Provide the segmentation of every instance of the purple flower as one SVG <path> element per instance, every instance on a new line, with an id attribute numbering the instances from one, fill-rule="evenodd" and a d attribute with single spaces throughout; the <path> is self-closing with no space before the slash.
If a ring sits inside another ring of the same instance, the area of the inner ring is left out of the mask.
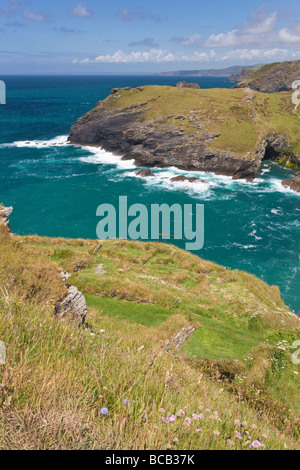
<path id="1" fill-rule="evenodd" d="M 262 445 L 258 440 L 255 440 L 249 447 L 253 449 L 258 449 L 263 446 Z"/>
<path id="2" fill-rule="evenodd" d="M 129 401 L 126 399 L 124 399 L 123 402 L 124 405 L 128 406 L 129 405 Z"/>
<path id="3" fill-rule="evenodd" d="M 146 420 L 146 414 L 143 414 L 142 417 L 142 419 Z"/>
<path id="4" fill-rule="evenodd" d="M 174 422 L 176 420 L 176 416 L 172 415 L 171 415 L 169 419 L 169 422 Z"/>
<path id="5" fill-rule="evenodd" d="M 198 415 L 199 419 L 203 420 L 204 419 L 204 415 L 201 413 Z"/>
<path id="6" fill-rule="evenodd" d="M 201 433 L 202 435 L 203 431 L 202 429 L 198 429 L 197 428 L 196 433 Z"/>
<path id="7" fill-rule="evenodd" d="M 197 414 L 193 414 L 192 417 L 195 421 L 196 420 L 198 419 L 198 415 Z"/>
<path id="8" fill-rule="evenodd" d="M 185 415 L 185 412 L 183 410 L 179 410 L 178 415 L 183 416 Z"/>
<path id="9" fill-rule="evenodd" d="M 243 436 L 241 433 L 237 433 L 236 436 L 237 439 L 242 440 Z"/>
<path id="10" fill-rule="evenodd" d="M 106 407 L 105 407 L 101 409 L 100 413 L 103 415 L 107 415 L 109 413 L 109 409 Z"/>
<path id="11" fill-rule="evenodd" d="M 190 419 L 192 418 L 187 417 L 185 420 L 185 424 L 188 425 L 190 425 L 192 420 Z"/>

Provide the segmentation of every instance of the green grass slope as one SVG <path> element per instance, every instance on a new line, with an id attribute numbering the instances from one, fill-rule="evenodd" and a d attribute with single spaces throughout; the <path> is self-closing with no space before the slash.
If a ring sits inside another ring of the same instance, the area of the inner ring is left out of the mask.
<path id="1" fill-rule="evenodd" d="M 56 239 L 33 237 L 11 237 L 3 225 L 0 229 L 0 338 L 7 346 L 7 362 L 0 366 L 0 449 L 248 449 L 254 441 L 260 440 L 263 449 L 298 449 L 299 401 L 297 394 L 299 383 L 288 346 L 299 334 L 299 322 L 289 311 L 280 298 L 278 290 L 243 272 L 228 270 L 173 247 L 157 243 L 141 243 L 125 241 L 104 241 L 101 250 L 95 251 L 98 241 Z M 65 286 L 58 272 L 63 268 L 72 274 L 69 282 L 79 287 L 85 294 L 88 306 L 87 324 L 83 329 L 54 316 L 55 301 L 65 295 Z M 181 329 L 192 325 L 197 329 L 179 352 L 173 348 L 172 339 Z M 171 350 L 165 351 L 164 346 L 167 340 L 171 340 Z M 108 414 L 102 414 L 102 408 L 108 408 Z"/>
<path id="2" fill-rule="evenodd" d="M 244 155 L 246 159 L 262 138 L 271 133 L 282 133 L 290 143 L 290 150 L 296 154 L 300 153 L 299 119 L 293 112 L 294 106 L 291 100 L 291 94 L 286 92 L 267 94 L 253 91 L 245 88 L 237 89 L 199 89 L 179 88 L 168 86 L 147 86 L 129 90 L 122 89 L 97 105 L 100 107 L 105 106 L 112 110 L 116 109 L 137 107 L 142 112 L 140 120 L 153 121 L 156 126 L 162 129 L 169 127 L 183 131 L 187 135 L 193 135 L 193 140 L 201 139 L 205 134 L 220 135 L 212 140 L 211 145 L 212 149 L 224 150 Z M 254 73 L 260 73 L 261 69 Z"/>

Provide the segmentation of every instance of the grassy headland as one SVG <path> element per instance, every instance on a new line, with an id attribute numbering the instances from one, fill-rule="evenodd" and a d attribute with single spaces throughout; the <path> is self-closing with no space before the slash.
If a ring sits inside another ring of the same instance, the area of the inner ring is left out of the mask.
<path id="1" fill-rule="evenodd" d="M 0 226 L 0 339 L 7 344 L 7 363 L 0 367 L 0 448 L 5 449 L 148 449 L 247 449 L 257 439 L 268 449 L 297 449 L 299 441 L 299 377 L 296 366 L 292 364 L 289 346 L 299 335 L 299 321 L 284 304 L 276 287 L 270 287 L 253 276 L 239 271 L 232 271 L 168 245 L 125 241 L 105 241 L 97 252 L 98 241 L 42 238 L 36 236 L 10 237 L 7 227 Z M 58 273 L 61 268 L 73 274 L 68 282 L 78 287 L 86 296 L 88 311 L 86 327 L 77 329 L 73 324 L 53 316 L 56 300 L 65 296 L 65 285 Z M 182 329 L 193 325 L 196 330 L 180 351 L 176 350 L 171 340 Z M 168 351 L 163 348 L 168 339 L 171 345 Z M 108 414 L 102 414 L 104 408 L 108 408 Z"/>

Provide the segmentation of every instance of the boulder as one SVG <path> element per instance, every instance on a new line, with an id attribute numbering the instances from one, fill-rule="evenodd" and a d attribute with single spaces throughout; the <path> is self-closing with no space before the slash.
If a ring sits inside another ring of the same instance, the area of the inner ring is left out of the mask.
<path id="1" fill-rule="evenodd" d="M 9 221 L 9 217 L 13 211 L 13 207 L 5 207 L 1 205 L 0 206 L 0 224 L 4 224 L 6 226 L 10 229 Z"/>
<path id="2" fill-rule="evenodd" d="M 71 285 L 67 285 L 67 294 L 64 299 L 58 302 L 55 309 L 55 315 L 60 318 L 68 317 L 76 322 L 79 326 L 84 325 L 87 312 L 87 307 L 85 299 L 83 295 L 76 287 Z"/>
<path id="3" fill-rule="evenodd" d="M 197 178 L 195 177 L 187 177 L 183 175 L 179 175 L 171 179 L 172 182 L 185 182 L 185 181 L 193 183 L 196 182 L 204 182 L 205 184 L 205 181 Z"/>
<path id="4" fill-rule="evenodd" d="M 139 170 L 138 170 L 134 173 L 138 176 L 145 177 L 154 177 L 154 174 L 150 171 L 152 170 L 146 169 L 141 169 Z"/>

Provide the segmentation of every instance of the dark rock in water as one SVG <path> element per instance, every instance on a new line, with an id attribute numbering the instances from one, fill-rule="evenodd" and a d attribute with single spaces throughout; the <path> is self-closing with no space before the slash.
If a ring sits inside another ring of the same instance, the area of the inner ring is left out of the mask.
<path id="1" fill-rule="evenodd" d="M 195 83 L 189 83 L 185 81 L 181 81 L 179 82 L 175 85 L 175 86 L 179 88 L 187 88 L 200 89 L 200 88 L 199 84 Z"/>
<path id="2" fill-rule="evenodd" d="M 65 298 L 56 305 L 55 312 L 55 316 L 62 318 L 68 317 L 73 320 L 80 325 L 84 325 L 87 312 L 87 307 L 85 299 L 83 295 L 76 287 L 71 285 L 67 285 L 67 294 Z"/>
<path id="3" fill-rule="evenodd" d="M 173 182 L 183 182 L 187 181 L 193 183 L 197 181 L 202 181 L 197 178 L 193 177 L 188 177 L 181 175 L 176 177 L 175 177 L 170 180 Z"/>
<path id="4" fill-rule="evenodd" d="M 150 171 L 152 170 L 146 169 L 141 169 L 137 171 L 136 170 L 136 174 L 137 176 L 146 177 L 154 177 L 154 174 Z"/>
<path id="5" fill-rule="evenodd" d="M 292 189 L 292 190 L 300 193 L 300 176 L 296 176 L 288 180 L 283 180 L 282 183 L 283 186 Z M 300 173 L 300 172 L 296 172 L 299 173 Z"/>

